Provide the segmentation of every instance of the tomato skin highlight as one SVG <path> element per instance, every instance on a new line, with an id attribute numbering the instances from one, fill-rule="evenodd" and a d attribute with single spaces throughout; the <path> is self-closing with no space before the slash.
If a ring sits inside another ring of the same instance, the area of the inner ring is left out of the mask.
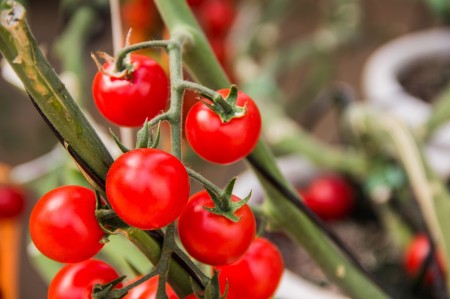
<path id="1" fill-rule="evenodd" d="M 19 216 L 23 212 L 25 205 L 25 195 L 22 189 L 16 186 L 4 185 L 0 185 L 0 219 L 13 218 Z"/>
<path id="2" fill-rule="evenodd" d="M 308 188 L 301 193 L 306 205 L 323 220 L 339 220 L 344 219 L 350 215 L 354 206 L 354 193 L 350 184 L 346 180 L 339 176 L 335 175 L 325 175 L 314 179 L 308 187 Z"/>
<path id="3" fill-rule="evenodd" d="M 257 143 L 261 132 L 261 115 L 254 101 L 247 95 L 239 90 L 237 101 L 237 106 L 246 107 L 247 113 L 243 116 L 239 118 L 235 118 L 228 122 L 223 123 L 217 114 L 200 101 L 192 106 L 186 117 L 185 129 L 187 139 L 191 147 L 199 156 L 208 161 L 220 164 L 231 164 L 247 156 L 253 150 Z M 229 88 L 216 91 L 224 97 L 228 96 Z"/>
<path id="4" fill-rule="evenodd" d="M 148 230 L 161 228 L 173 222 L 181 213 L 189 197 L 190 187 L 188 174 L 184 166 L 175 156 L 158 149 L 148 148 L 134 149 L 122 155 L 111 165 L 106 177 L 106 194 L 113 209 L 122 220 L 128 224 L 135 227 Z"/>
<path id="5" fill-rule="evenodd" d="M 36 247 L 46 256 L 56 261 L 64 263 L 71 263 L 80 262 L 92 257 L 101 250 L 104 245 L 101 241 L 104 235 L 104 233 L 98 223 L 95 215 L 96 203 L 96 197 L 93 191 L 84 187 L 67 185 L 54 189 L 44 195 L 37 203 L 31 212 L 29 226 L 31 238 Z"/>
<path id="6" fill-rule="evenodd" d="M 169 95 L 169 81 L 162 67 L 155 61 L 149 57 L 137 54 L 131 54 L 131 61 L 134 68 L 129 79 L 114 78 L 104 74 L 100 71 L 97 72 L 93 80 L 92 88 L 95 104 L 102 115 L 111 122 L 118 125 L 128 127 L 137 127 L 143 125 L 146 119 L 150 119 L 163 111 L 167 106 Z M 103 67 L 108 70 L 112 70 L 114 66 L 106 62 Z"/>
<path id="7" fill-rule="evenodd" d="M 283 274 L 284 264 L 282 256 L 277 247 L 269 241 L 263 238 L 257 237 L 251 245 L 243 257 L 236 262 L 230 265 L 221 266 L 216 268 L 219 272 L 219 281 L 221 293 L 224 293 L 227 282 L 229 286 L 227 299 L 239 299 L 243 298 L 254 299 L 264 299 L 271 298 L 276 290 Z"/>
<path id="8" fill-rule="evenodd" d="M 90 259 L 80 263 L 70 264 L 65 266 L 58 272 L 49 285 L 48 294 L 48 299 L 84 299 L 91 298 L 92 289 L 95 284 L 104 284 L 119 278 L 118 272 L 108 264 L 102 261 L 94 259 Z M 115 287 L 121 287 L 120 283 Z"/>
<path id="9" fill-rule="evenodd" d="M 239 222 L 234 222 L 222 216 L 214 214 L 204 209 L 204 207 L 215 207 L 209 195 L 205 190 L 192 195 L 178 221 L 178 228 L 180 239 L 187 252 L 193 257 L 199 261 L 211 265 L 221 265 L 230 264 L 242 257 L 254 239 L 256 232 L 256 222 L 253 213 L 249 207 L 245 205 L 235 212 L 236 216 L 240 218 Z M 233 201 L 237 201 L 241 199 L 234 196 L 233 195 Z"/>

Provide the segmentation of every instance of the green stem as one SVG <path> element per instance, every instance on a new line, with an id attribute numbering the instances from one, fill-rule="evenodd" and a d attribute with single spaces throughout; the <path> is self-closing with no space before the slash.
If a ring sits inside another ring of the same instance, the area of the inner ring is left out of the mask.
<path id="1" fill-rule="evenodd" d="M 281 193 L 260 177 L 268 198 L 266 205 L 267 214 L 271 216 L 271 220 L 280 223 L 282 228 L 292 236 L 307 249 L 310 254 L 322 267 L 328 276 L 353 298 L 388 298 L 380 289 L 346 258 L 318 228 L 312 224 L 310 220 L 285 199 Z M 186 65 L 196 80 L 212 89 L 218 89 L 231 85 L 226 77 L 208 45 L 205 37 L 184 0 L 154 0 L 167 26 L 172 34 L 184 30 L 190 33 L 193 39 L 186 50 L 184 57 Z M 263 143 L 259 142 L 252 154 L 256 162 L 271 170 L 275 177 L 281 181 L 289 189 L 293 189 L 282 176 L 277 167 L 273 156 Z"/>
<path id="2" fill-rule="evenodd" d="M 154 265 L 158 265 L 162 251 L 162 244 L 156 240 L 156 238 L 152 237 L 147 233 L 141 230 L 131 227 L 129 227 L 121 230 L 121 233 L 125 235 L 127 239 L 129 239 Z M 183 297 L 192 293 L 191 281 L 199 287 L 201 287 L 201 283 L 194 279 L 190 273 L 186 272 L 185 268 L 178 262 L 171 261 L 169 267 L 169 272 L 168 281 L 176 293 L 183 298 Z"/>
<path id="3" fill-rule="evenodd" d="M 113 159 L 93 128 L 74 101 L 59 78 L 42 53 L 33 37 L 26 21 L 26 12 L 22 5 L 7 0 L 6 4 L 9 8 L 2 9 L 0 16 L 0 51 L 12 67 L 23 83 L 34 104 L 60 141 L 69 152 L 92 185 L 100 190 L 104 190 L 104 179 Z"/>
<path id="4" fill-rule="evenodd" d="M 159 40 L 154 40 L 150 41 L 149 41 L 138 43 L 131 45 L 125 47 L 119 50 L 116 56 L 116 59 L 115 72 L 119 72 L 126 68 L 125 61 L 125 59 L 129 53 L 140 50 L 144 49 L 153 48 L 165 48 L 169 45 L 169 41 Z"/>
<path id="5" fill-rule="evenodd" d="M 431 115 L 422 129 L 423 131 L 418 133 L 422 136 L 421 137 L 425 139 L 431 137 L 434 132 L 445 123 L 447 123 L 450 119 L 450 83 L 440 94 L 437 98 L 435 103 L 433 106 Z"/>
<path id="6" fill-rule="evenodd" d="M 223 190 L 217 186 L 209 180 L 197 172 L 189 168 L 187 168 L 187 171 L 190 177 L 194 179 L 200 183 L 204 186 L 215 192 L 215 193 L 219 195 L 223 194 Z"/>

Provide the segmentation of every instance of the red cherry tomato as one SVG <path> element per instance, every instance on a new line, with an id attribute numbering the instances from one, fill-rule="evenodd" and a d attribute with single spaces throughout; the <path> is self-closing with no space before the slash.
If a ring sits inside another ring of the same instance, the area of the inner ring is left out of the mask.
<path id="1" fill-rule="evenodd" d="M 155 14 L 156 12 L 153 0 L 126 0 L 121 6 L 121 10 L 125 25 L 131 27 L 133 31 L 136 30 L 138 31 L 147 30 L 152 26 L 155 19 Z"/>
<path id="2" fill-rule="evenodd" d="M 239 90 L 237 101 L 237 105 L 241 107 L 246 107 L 247 111 L 245 115 L 239 118 L 235 118 L 224 124 L 216 113 L 201 102 L 196 103 L 190 110 L 186 118 L 185 130 L 187 139 L 193 150 L 201 157 L 211 162 L 222 164 L 228 164 L 233 163 L 243 158 L 249 154 L 257 144 L 261 129 L 261 117 L 258 108 L 252 99 L 244 93 Z M 229 88 L 216 91 L 224 97 L 228 96 Z"/>
<path id="3" fill-rule="evenodd" d="M 264 299 L 271 298 L 275 292 L 281 279 L 284 267 L 283 259 L 277 247 L 267 240 L 262 238 L 256 238 L 244 256 L 238 261 L 230 265 L 221 266 L 216 268 L 219 272 L 219 280 L 221 293 L 224 293 L 227 282 L 229 287 L 228 292 L 227 299 L 239 299 L 243 298 L 260 299 Z"/>
<path id="4" fill-rule="evenodd" d="M 128 293 L 123 299 L 155 299 L 157 290 L 159 277 L 155 276 L 141 284 L 131 289 Z M 179 299 L 179 298 L 169 284 L 166 284 L 166 293 L 169 299 Z M 135 281 L 141 277 L 137 277 L 131 281 L 130 284 Z"/>
<path id="5" fill-rule="evenodd" d="M 232 25 L 234 21 L 236 12 L 232 4 L 228 1 L 223 1 L 214 0 L 205 2 L 199 9 L 199 18 L 203 28 L 208 36 L 225 36 Z"/>
<path id="6" fill-rule="evenodd" d="M 65 263 L 69 263 L 80 262 L 94 256 L 104 245 L 101 241 L 104 234 L 95 217 L 96 201 L 96 197 L 94 192 L 84 187 L 78 186 L 62 186 L 47 193 L 40 199 L 32 210 L 29 223 L 30 235 L 36 247 L 45 255 L 54 260 Z"/>
<path id="7" fill-rule="evenodd" d="M 9 185 L 0 185 L 0 219 L 17 217 L 21 214 L 24 209 L 25 205 L 25 195 L 23 191 L 18 187 L 13 186 Z"/>
<path id="8" fill-rule="evenodd" d="M 430 250 L 430 245 L 427 237 L 423 234 L 418 234 L 420 235 L 415 236 L 408 246 L 405 253 L 403 262 L 404 268 L 408 276 L 413 278 L 417 276 L 424 262 L 427 257 Z M 430 268 L 428 269 L 425 275 L 425 280 L 430 284 L 433 280 L 434 275 Z M 442 271 L 444 271 L 444 264 L 441 255 L 437 254 L 436 256 L 438 261 L 438 264 Z"/>
<path id="9" fill-rule="evenodd" d="M 106 193 L 112 207 L 119 217 L 130 225 L 142 229 L 156 229 L 164 227 L 174 221 L 181 213 L 189 197 L 190 187 L 188 174 L 183 164 L 176 158 L 170 154 L 159 149 L 143 148 L 130 151 L 122 155 L 113 163 L 106 176 Z"/>
<path id="10" fill-rule="evenodd" d="M 327 175 L 316 178 L 309 186 L 306 191 L 302 194 L 306 205 L 321 218 L 324 220 L 337 220 L 346 218 L 351 214 L 354 204 L 354 197 L 352 188 L 346 180 L 336 175 Z"/>
<path id="11" fill-rule="evenodd" d="M 95 284 L 105 284 L 119 278 L 118 273 L 108 264 L 102 261 L 94 259 L 90 259 L 82 262 L 81 263 L 69 264 L 65 266 L 58 272 L 49 285 L 48 294 L 48 299 L 82 299 L 91 298 L 92 291 Z M 122 287 L 119 283 L 116 287 Z"/>
<path id="12" fill-rule="evenodd" d="M 94 100 L 97 107 L 103 116 L 110 121 L 118 125 L 130 127 L 134 127 L 141 126 L 147 118 L 151 119 L 165 109 L 168 101 L 169 93 L 169 85 L 167 77 L 161 66 L 154 60 L 146 56 L 135 54 L 131 54 L 131 61 L 134 69 L 129 79 L 115 78 L 111 77 L 99 71 L 94 78 L 92 87 Z M 107 63 L 102 67 L 112 71 L 113 65 Z"/>
<path id="13" fill-rule="evenodd" d="M 204 263 L 212 265 L 223 265 L 233 263 L 243 255 L 250 245 L 255 237 L 256 229 L 256 224 L 255 219 L 251 210 L 246 204 L 234 213 L 241 219 L 236 223 L 222 216 L 214 214 L 204 209 L 204 207 L 215 207 L 207 191 L 202 191 L 193 195 L 190 199 L 178 221 L 178 228 L 180 240 L 188 253 L 197 260 Z M 239 201 L 240 199 L 234 196 L 232 201 Z"/>

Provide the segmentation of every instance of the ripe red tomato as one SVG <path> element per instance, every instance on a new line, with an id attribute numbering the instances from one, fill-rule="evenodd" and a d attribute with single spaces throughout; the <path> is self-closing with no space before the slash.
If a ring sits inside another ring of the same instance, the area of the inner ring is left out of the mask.
<path id="1" fill-rule="evenodd" d="M 21 214 L 24 209 L 25 203 L 25 195 L 23 191 L 18 187 L 13 186 L 9 185 L 0 185 L 0 219 L 17 217 Z"/>
<path id="2" fill-rule="evenodd" d="M 252 99 L 243 92 L 239 91 L 237 99 L 237 105 L 241 107 L 246 107 L 247 111 L 245 115 L 239 118 L 235 118 L 228 122 L 223 123 L 217 114 L 202 102 L 199 102 L 192 106 L 186 117 L 185 131 L 187 139 L 193 150 L 200 156 L 208 161 L 220 164 L 228 164 L 233 163 L 243 158 L 249 154 L 257 144 L 261 129 L 261 117 L 258 108 Z M 216 91 L 224 97 L 228 95 L 230 89 L 223 89 Z"/>
<path id="3" fill-rule="evenodd" d="M 155 276 L 141 284 L 131 289 L 128 293 L 123 299 L 155 299 L 156 295 L 159 277 Z M 169 299 L 179 299 L 179 298 L 169 284 L 166 284 L 166 292 Z M 135 281 L 141 277 L 137 277 L 131 281 L 130 280 L 130 284 Z"/>
<path id="4" fill-rule="evenodd" d="M 148 30 L 152 26 L 155 19 L 156 9 L 153 0 L 126 0 L 121 6 L 121 10 L 125 25 L 130 27 L 134 31 L 139 31 Z"/>
<path id="5" fill-rule="evenodd" d="M 105 234 L 98 223 L 95 215 L 96 203 L 96 197 L 94 192 L 84 187 L 78 186 L 62 186 L 47 193 L 40 199 L 32 210 L 29 223 L 30 235 L 35 245 L 43 254 L 52 259 L 64 263 L 69 263 L 80 262 L 94 256 L 104 245 L 101 240 Z"/>
<path id="6" fill-rule="evenodd" d="M 91 298 L 92 289 L 95 284 L 104 284 L 119 278 L 118 273 L 108 264 L 102 261 L 94 259 L 90 259 L 79 263 L 71 264 L 66 265 L 58 272 L 49 285 L 48 294 L 48 299 L 82 299 Z M 120 283 L 115 287 L 121 287 Z"/>
<path id="7" fill-rule="evenodd" d="M 243 298 L 260 299 L 264 299 L 271 298 L 275 292 L 281 279 L 284 267 L 284 263 L 281 254 L 275 245 L 263 238 L 257 237 L 248 250 L 242 258 L 236 262 L 230 265 L 221 266 L 216 268 L 219 272 L 219 279 L 221 294 L 225 291 L 227 281 L 229 286 L 227 299 L 239 299 Z"/>
<path id="8" fill-rule="evenodd" d="M 106 176 L 106 193 L 112 207 L 119 217 L 128 224 L 135 227 L 148 230 L 161 228 L 171 223 L 180 215 L 189 197 L 190 187 L 188 174 L 183 164 L 175 157 L 168 153 L 158 149 L 148 148 L 142 148 L 133 150 L 121 155 L 112 165 Z"/>
<path id="9" fill-rule="evenodd" d="M 205 2 L 199 9 L 199 18 L 203 28 L 208 36 L 222 36 L 226 35 L 233 23 L 235 18 L 235 10 L 232 4 L 228 1 L 222 0 L 223 1 L 214 0 Z"/>
<path id="10" fill-rule="evenodd" d="M 233 263 L 243 255 L 250 245 L 255 237 L 256 229 L 256 224 L 254 216 L 247 204 L 236 211 L 235 215 L 241 219 L 236 223 L 222 216 L 214 214 L 206 210 L 204 207 L 214 207 L 213 201 L 206 191 L 200 191 L 192 196 L 189 201 L 179 219 L 178 224 L 179 237 L 187 252 L 193 257 L 201 262 L 212 265 L 223 265 Z M 239 198 L 233 196 L 233 201 L 239 201 Z"/>
<path id="11" fill-rule="evenodd" d="M 118 125 L 130 127 L 142 126 L 146 119 L 151 119 L 165 109 L 168 102 L 169 92 L 169 84 L 167 76 L 161 66 L 155 61 L 149 57 L 136 54 L 131 54 L 131 61 L 134 69 L 128 79 L 124 78 L 113 78 L 98 71 L 94 78 L 92 87 L 94 100 L 97 107 L 103 116 L 110 121 Z M 107 63 L 102 67 L 112 71 L 113 65 Z"/>
<path id="12" fill-rule="evenodd" d="M 430 244 L 425 234 L 420 234 L 415 236 L 408 246 L 404 255 L 403 265 L 407 275 L 413 278 L 418 275 L 422 265 L 427 257 L 430 250 Z M 433 280 L 434 275 L 430 268 L 428 269 L 425 275 L 425 280 L 430 284 Z M 444 271 L 444 263 L 440 254 L 436 254 L 438 264 L 442 271 Z"/>
<path id="13" fill-rule="evenodd" d="M 324 175 L 315 179 L 302 194 L 306 205 L 321 218 L 324 220 L 336 220 L 343 219 L 351 214 L 354 204 L 354 197 L 352 188 L 346 180 L 336 175 Z"/>

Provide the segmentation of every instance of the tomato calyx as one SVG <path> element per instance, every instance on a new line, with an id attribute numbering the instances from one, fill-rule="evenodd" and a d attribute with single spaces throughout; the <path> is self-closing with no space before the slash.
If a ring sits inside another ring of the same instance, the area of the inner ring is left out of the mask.
<path id="1" fill-rule="evenodd" d="M 238 96 L 238 89 L 235 84 L 231 85 L 229 94 L 224 98 L 220 95 L 214 98 L 205 94 L 201 95 L 210 100 L 212 104 L 206 101 L 202 100 L 203 103 L 217 114 L 223 123 L 229 122 L 235 118 L 240 118 L 246 115 L 247 111 L 246 107 L 241 107 L 236 104 Z"/>
<path id="2" fill-rule="evenodd" d="M 119 297 L 115 297 L 109 296 L 112 294 L 113 288 L 122 283 L 122 282 L 126 277 L 127 276 L 122 276 L 108 283 L 103 285 L 99 284 L 95 284 L 92 291 L 92 298 L 95 299 L 116 298 L 121 298 Z"/>
<path id="3" fill-rule="evenodd" d="M 235 176 L 227 185 L 224 191 L 220 194 L 206 186 L 204 187 L 210 196 L 214 204 L 214 207 L 204 207 L 204 209 L 214 214 L 222 216 L 234 222 L 237 222 L 241 219 L 234 213 L 238 210 L 248 202 L 251 196 L 251 191 L 245 198 L 240 200 L 236 202 L 232 201 L 232 191 L 235 184 L 237 178 Z"/>
<path id="4" fill-rule="evenodd" d="M 228 284 L 227 284 L 223 294 L 222 296 L 220 293 L 219 279 L 218 276 L 219 272 L 215 269 L 213 269 L 213 274 L 207 285 L 205 286 L 205 290 L 203 290 L 195 284 L 192 284 L 192 286 L 194 293 L 197 298 L 208 299 L 210 298 L 215 299 L 225 299 L 227 298 L 228 290 Z"/>
<path id="5" fill-rule="evenodd" d="M 158 146 L 160 138 L 160 122 L 158 122 L 158 125 L 156 131 L 156 135 L 154 136 L 152 131 L 150 131 L 149 124 L 148 120 L 146 120 L 143 126 L 137 133 L 137 137 L 136 148 L 155 148 Z"/>
<path id="6" fill-rule="evenodd" d="M 122 79 L 129 79 L 131 75 L 134 70 L 133 65 L 131 62 L 129 53 L 123 60 L 120 64 L 122 67 L 119 69 L 116 68 L 117 63 L 115 58 L 105 52 L 97 51 L 96 54 L 109 66 L 114 66 L 111 68 L 105 68 L 94 53 L 91 53 L 91 57 L 96 65 L 99 71 L 105 75 L 113 78 Z"/>

